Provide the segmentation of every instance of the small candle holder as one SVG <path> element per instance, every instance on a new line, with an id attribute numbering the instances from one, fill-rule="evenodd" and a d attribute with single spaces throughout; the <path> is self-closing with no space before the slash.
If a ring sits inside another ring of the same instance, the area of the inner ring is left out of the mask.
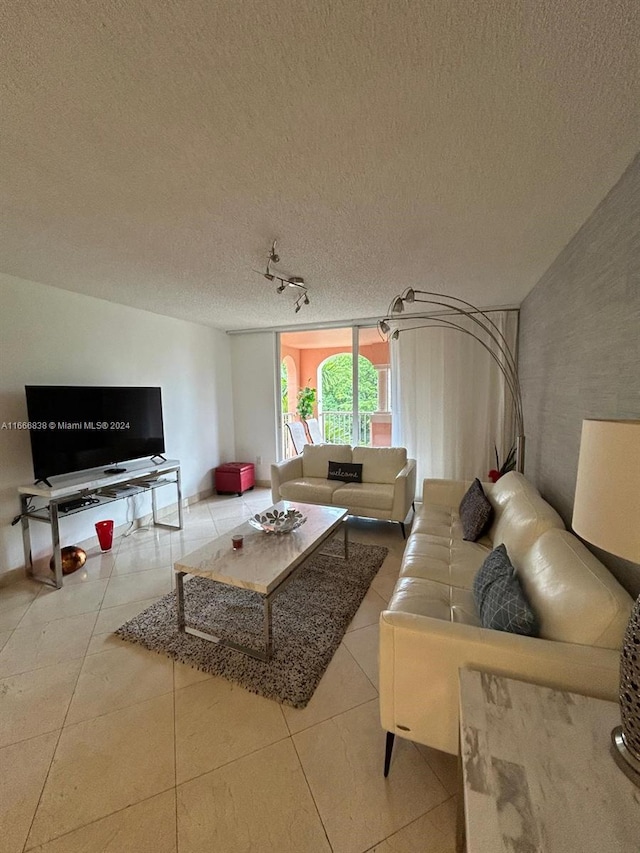
<path id="1" fill-rule="evenodd" d="M 232 546 L 234 551 L 241 550 L 243 547 L 243 535 L 235 534 L 237 535 L 232 536 Z"/>

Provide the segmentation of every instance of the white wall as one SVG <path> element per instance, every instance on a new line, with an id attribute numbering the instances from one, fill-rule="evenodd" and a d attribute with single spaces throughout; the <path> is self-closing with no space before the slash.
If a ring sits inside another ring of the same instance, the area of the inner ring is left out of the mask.
<path id="1" fill-rule="evenodd" d="M 276 333 L 266 332 L 231 336 L 231 349 L 233 388 L 233 404 L 237 461 L 253 462 L 256 466 L 256 479 L 270 482 L 270 465 L 277 459 L 276 444 L 276 396 L 275 392 L 276 372 Z"/>
<path id="2" fill-rule="evenodd" d="M 0 274 L 0 422 L 26 421 L 25 384 L 162 386 L 166 456 L 181 459 L 184 497 L 212 489 L 211 472 L 216 465 L 235 458 L 229 339 L 224 333 L 202 326 Z M 0 430 L 0 573 L 24 565 L 20 528 L 9 524 L 19 510 L 17 486 L 34 481 L 28 431 Z M 107 516 L 104 509 L 90 510 L 61 521 L 61 544 L 72 544 L 95 534 L 94 522 L 100 518 L 114 518 L 117 525 L 125 522 L 128 500 L 110 503 Z M 33 523 L 35 557 L 51 552 L 48 525 Z M 146 496 L 135 499 L 135 516 L 150 512 L 150 498 Z M 159 505 L 175 500 L 175 490 L 168 487 L 158 492 Z"/>

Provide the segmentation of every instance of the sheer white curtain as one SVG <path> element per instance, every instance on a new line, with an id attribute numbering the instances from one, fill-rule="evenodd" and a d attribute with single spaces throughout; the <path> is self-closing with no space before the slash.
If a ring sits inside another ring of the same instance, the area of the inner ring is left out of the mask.
<path id="1" fill-rule="evenodd" d="M 501 462 L 514 441 L 514 413 L 513 400 L 498 366 L 480 343 L 469 335 L 455 329 L 430 327 L 402 331 L 397 341 L 391 341 L 393 434 L 392 444 L 406 447 L 409 455 L 417 460 L 417 491 L 420 496 L 424 477 L 486 480 L 488 471 L 495 467 L 494 445 L 498 446 Z M 514 311 L 487 312 L 506 339 L 512 352 L 516 353 L 518 314 Z M 448 317 L 475 334 L 484 335 L 478 326 L 464 317 Z M 406 328 L 406 321 L 399 328 Z"/>

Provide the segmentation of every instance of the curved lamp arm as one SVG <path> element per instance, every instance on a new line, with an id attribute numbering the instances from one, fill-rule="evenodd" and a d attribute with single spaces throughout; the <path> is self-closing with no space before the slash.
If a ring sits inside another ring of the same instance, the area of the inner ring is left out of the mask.
<path id="1" fill-rule="evenodd" d="M 388 338 L 391 332 L 391 339 L 397 339 L 400 333 L 414 329 L 429 328 L 454 329 L 470 336 L 480 344 L 487 351 L 498 367 L 513 398 L 516 422 L 516 467 L 519 472 L 523 473 L 525 443 L 522 400 L 520 384 L 514 357 L 504 337 L 493 321 L 477 309 L 478 313 L 482 315 L 495 330 L 495 334 L 469 312 L 451 305 L 433 300 L 421 300 L 446 307 L 475 321 L 496 345 L 502 358 L 501 359 L 492 346 L 481 338 L 473 331 L 445 318 L 414 314 L 403 317 L 388 317 L 378 323 L 379 332 Z M 394 321 L 415 320 L 427 320 L 430 322 L 391 331 L 388 320 Z M 472 307 L 470 303 L 464 303 Z"/>
<path id="2" fill-rule="evenodd" d="M 404 303 L 422 303 L 436 305 L 453 311 L 468 318 L 485 331 L 495 342 L 514 374 L 518 374 L 515 359 L 503 334 L 498 327 L 488 315 L 480 309 L 465 300 L 456 297 L 452 297 L 435 292 L 416 290 L 408 288 L 402 296 L 397 297 L 393 302 L 393 313 L 404 313 Z M 416 293 L 431 297 L 439 297 L 436 299 L 424 299 L 416 297 Z M 454 302 L 466 306 L 465 310 Z"/>

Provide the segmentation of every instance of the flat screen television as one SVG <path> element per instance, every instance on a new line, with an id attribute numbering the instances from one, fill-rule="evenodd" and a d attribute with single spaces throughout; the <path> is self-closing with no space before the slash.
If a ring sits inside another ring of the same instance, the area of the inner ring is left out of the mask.
<path id="1" fill-rule="evenodd" d="M 160 387 L 130 387 L 46 386 L 25 386 L 35 480 L 45 480 L 52 476 L 104 466 L 116 466 L 120 462 L 164 454 L 165 449 L 162 412 L 161 391 Z M 127 469 L 111 467 L 108 473 Z"/>

